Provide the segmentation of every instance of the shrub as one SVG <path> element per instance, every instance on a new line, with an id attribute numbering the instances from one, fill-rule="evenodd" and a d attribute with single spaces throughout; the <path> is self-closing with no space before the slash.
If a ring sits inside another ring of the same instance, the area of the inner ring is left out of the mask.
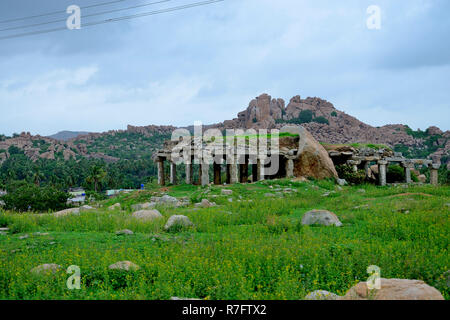
<path id="1" fill-rule="evenodd" d="M 333 111 L 331 114 L 332 117 L 337 117 L 338 115 L 336 111 Z"/>
<path id="2" fill-rule="evenodd" d="M 30 210 L 33 211 L 37 211 L 60 210 L 66 208 L 66 203 L 69 196 L 67 193 L 58 190 L 52 187 L 39 187 L 33 184 L 22 184 L 13 188 L 9 188 L 8 194 L 2 197 L 2 199 L 5 203 L 6 209 L 14 210 L 22 212 Z"/>
<path id="3" fill-rule="evenodd" d="M 337 165 L 336 168 L 338 174 L 341 179 L 345 179 L 349 184 L 353 184 L 357 185 L 358 184 L 362 184 L 365 180 L 366 175 L 364 170 L 357 170 L 357 172 L 354 172 L 352 166 L 346 165 Z"/>
<path id="4" fill-rule="evenodd" d="M 387 181 L 388 183 L 403 182 L 405 181 L 405 175 L 404 168 L 398 165 L 391 165 L 388 167 L 387 176 L 386 174 Z"/>
<path id="5" fill-rule="evenodd" d="M 315 118 L 314 117 L 313 122 L 314 122 L 322 124 L 326 124 L 329 125 L 329 123 L 328 119 L 324 118 L 326 117 L 320 116 Z"/>

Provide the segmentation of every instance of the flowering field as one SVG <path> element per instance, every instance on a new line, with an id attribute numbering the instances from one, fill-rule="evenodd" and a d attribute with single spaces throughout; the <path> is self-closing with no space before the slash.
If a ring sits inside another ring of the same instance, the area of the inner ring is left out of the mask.
<path id="1" fill-rule="evenodd" d="M 407 188 L 403 186 L 382 188 L 373 186 L 339 188 L 329 181 L 300 183 L 287 180 L 276 180 L 247 185 L 237 185 L 222 187 L 173 186 L 164 191 L 177 198 L 185 197 L 194 203 L 204 199 L 216 202 L 217 206 L 209 208 L 196 208 L 192 205 L 176 208 L 157 206 L 164 218 L 150 222 L 144 222 L 132 217 L 131 205 L 150 201 L 150 197 L 162 193 L 158 188 L 137 192 L 99 203 L 99 209 L 61 217 L 34 214 L 0 213 L 0 227 L 9 227 L 9 233 L 0 236 L 0 299 L 168 299 L 174 296 L 207 299 L 303 299 L 308 292 L 320 289 L 343 295 L 353 285 L 368 278 L 367 267 L 372 264 L 380 267 L 382 278 L 421 279 L 441 292 L 446 299 L 450 299 L 449 273 L 450 187 L 414 186 Z M 334 212 L 343 223 L 343 227 L 305 226 L 300 223 L 303 214 L 312 209 L 325 209 Z M 186 215 L 196 226 L 173 232 L 166 232 L 163 228 L 169 217 L 175 214 Z M 79 266 L 81 271 L 81 290 L 69 290 L 66 284 L 69 275 L 65 270 L 72 265 Z M 30 273 L 31 269 L 44 263 L 53 263 L 63 266 L 61 270 L 52 275 L 43 276 Z M 140 266 L 139 271 L 121 272 L 108 269 L 109 264 L 127 260 Z M 114 232 L 129 228 L 135 234 L 118 236 Z M 109 206 L 117 202 L 121 203 L 123 209 L 107 210 Z M 221 195 L 222 188 L 233 190 L 232 195 Z"/>

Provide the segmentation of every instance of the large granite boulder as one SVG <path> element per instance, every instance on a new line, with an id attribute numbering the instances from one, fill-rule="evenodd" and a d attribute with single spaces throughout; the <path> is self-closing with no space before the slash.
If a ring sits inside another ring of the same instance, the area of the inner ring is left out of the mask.
<path id="1" fill-rule="evenodd" d="M 38 275 L 49 274 L 53 274 L 62 269 L 62 268 L 60 265 L 51 263 L 53 264 L 43 264 L 36 267 L 31 270 L 31 273 Z"/>
<path id="2" fill-rule="evenodd" d="M 170 231 L 175 230 L 179 228 L 181 228 L 193 226 L 193 224 L 188 217 L 187 217 L 183 215 L 174 215 L 169 218 L 164 228 L 166 231 Z"/>
<path id="3" fill-rule="evenodd" d="M 280 131 L 280 133 L 299 133 L 300 137 L 284 137 L 280 138 L 280 151 L 284 148 L 287 150 L 298 150 L 298 155 L 294 160 L 294 175 L 297 177 L 309 177 L 319 179 L 333 178 L 337 179 L 338 177 L 335 167 L 328 153 L 322 145 L 305 129 L 301 126 L 285 126 Z"/>
<path id="4" fill-rule="evenodd" d="M 112 270 L 135 271 L 140 269 L 140 267 L 132 262 L 128 261 L 120 261 L 110 265 L 108 268 Z"/>
<path id="5" fill-rule="evenodd" d="M 157 210 L 141 210 L 133 213 L 132 216 L 141 220 L 149 221 L 162 218 L 163 217 L 159 211 Z"/>
<path id="6" fill-rule="evenodd" d="M 381 289 L 379 290 L 375 289 L 369 290 L 366 282 L 361 282 L 350 289 L 342 299 L 345 300 L 444 300 L 442 294 L 436 289 L 419 280 L 397 279 L 387 279 L 381 278 Z"/>
<path id="7" fill-rule="evenodd" d="M 78 208 L 72 208 L 63 210 L 53 213 L 53 215 L 56 217 L 61 217 L 71 215 L 78 215 L 80 213 L 80 209 Z"/>
<path id="8" fill-rule="evenodd" d="M 330 292 L 323 290 L 318 290 L 311 292 L 306 296 L 305 296 L 304 300 L 338 300 L 341 298 L 340 296 Z"/>

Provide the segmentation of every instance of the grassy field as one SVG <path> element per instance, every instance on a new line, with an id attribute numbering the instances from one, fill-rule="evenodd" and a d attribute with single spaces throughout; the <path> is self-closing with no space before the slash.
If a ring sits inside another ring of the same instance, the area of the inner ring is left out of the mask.
<path id="1" fill-rule="evenodd" d="M 198 209 L 192 205 L 180 208 L 157 207 L 165 218 L 155 222 L 141 222 L 131 217 L 131 205 L 148 201 L 152 195 L 159 195 L 162 190 L 156 189 L 137 192 L 99 203 L 101 207 L 94 211 L 57 218 L 51 215 L 0 213 L 0 227 L 9 227 L 9 233 L 0 237 L 0 299 L 168 299 L 173 296 L 207 299 L 301 299 L 310 291 L 322 289 L 342 295 L 353 285 L 368 278 L 366 270 L 369 265 L 378 265 L 384 278 L 420 279 L 439 290 L 449 300 L 450 292 L 445 274 L 449 269 L 450 187 L 414 186 L 384 187 L 366 186 L 338 188 L 330 181 L 299 183 L 286 180 L 276 180 L 247 185 L 236 185 L 223 187 L 234 191 L 232 196 L 221 196 L 221 187 L 175 186 L 162 191 L 176 197 L 187 197 L 194 203 L 206 198 L 217 203 L 217 207 Z M 336 213 L 343 223 L 343 227 L 301 226 L 302 215 L 310 209 L 326 209 Z M 165 232 L 162 227 L 172 214 L 187 215 L 196 226 L 176 233 Z M 69 276 L 64 270 L 72 264 L 81 267 L 81 290 L 67 290 L 66 281 Z M 57 263 L 65 269 L 52 276 L 37 276 L 30 273 L 30 269 L 43 263 Z M 108 265 L 123 260 L 131 261 L 142 267 L 138 271 L 126 273 L 109 270 Z M 129 228 L 135 235 L 117 236 L 115 231 Z M 122 210 L 108 211 L 106 207 L 117 202 L 122 203 Z M 284 193 L 285 188 L 295 188 L 298 192 Z M 267 197 L 266 193 L 274 193 L 276 197 Z M 25 239 L 19 238 L 26 234 L 30 236 Z"/>

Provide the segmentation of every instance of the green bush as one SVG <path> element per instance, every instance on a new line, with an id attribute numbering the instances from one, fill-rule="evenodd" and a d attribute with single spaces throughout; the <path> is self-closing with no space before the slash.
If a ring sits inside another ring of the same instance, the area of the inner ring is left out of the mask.
<path id="1" fill-rule="evenodd" d="M 1 198 L 5 203 L 5 208 L 11 210 L 22 212 L 27 211 L 37 211 L 60 210 L 66 208 L 66 203 L 69 196 L 67 193 L 60 191 L 53 187 L 39 187 L 33 184 L 22 183 L 9 189 L 8 194 Z"/>
<path id="2" fill-rule="evenodd" d="M 315 118 L 314 117 L 313 122 L 314 122 L 322 124 L 326 124 L 329 125 L 329 123 L 328 119 L 324 118 L 326 117 L 320 116 Z"/>
<path id="3" fill-rule="evenodd" d="M 403 182 L 405 181 L 405 175 L 404 168 L 398 165 L 391 165 L 388 167 L 387 176 L 386 174 L 387 181 L 388 183 Z"/>
<path id="4" fill-rule="evenodd" d="M 357 172 L 354 172 L 352 166 L 346 165 L 337 165 L 336 168 L 338 174 L 341 179 L 345 179 L 349 184 L 353 184 L 355 185 L 362 184 L 365 180 L 366 175 L 364 170 L 357 170 Z"/>

